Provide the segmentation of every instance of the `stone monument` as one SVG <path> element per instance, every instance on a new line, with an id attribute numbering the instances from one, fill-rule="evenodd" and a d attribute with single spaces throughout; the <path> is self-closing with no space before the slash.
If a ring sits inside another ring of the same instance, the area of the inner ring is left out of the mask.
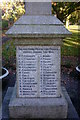
<path id="1" fill-rule="evenodd" d="M 6 34 L 14 39 L 16 47 L 16 70 L 17 74 L 16 76 L 17 80 L 9 106 L 9 112 L 10 118 L 65 118 L 67 117 L 68 105 L 66 99 L 65 99 L 61 89 L 61 79 L 60 74 L 61 70 L 60 69 L 61 55 L 60 51 L 63 38 L 66 36 L 70 35 L 70 33 L 64 26 L 62 22 L 55 17 L 55 16 L 51 15 L 51 2 L 39 3 L 37 2 L 33 3 L 30 2 L 26 3 L 26 10 L 25 15 L 24 15 L 16 22 L 14 24 L 7 32 Z"/>

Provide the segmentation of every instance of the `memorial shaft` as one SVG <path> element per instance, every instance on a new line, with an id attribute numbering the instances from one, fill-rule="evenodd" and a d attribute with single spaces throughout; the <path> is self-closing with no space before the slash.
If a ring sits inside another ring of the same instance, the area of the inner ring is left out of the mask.
<path id="1" fill-rule="evenodd" d="M 51 2 L 26 2 L 25 5 L 25 14 L 28 15 L 51 15 Z"/>

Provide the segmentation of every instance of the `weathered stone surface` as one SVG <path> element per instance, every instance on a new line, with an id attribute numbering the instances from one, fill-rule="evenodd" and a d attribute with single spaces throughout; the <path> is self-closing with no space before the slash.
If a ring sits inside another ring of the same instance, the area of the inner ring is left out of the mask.
<path id="1" fill-rule="evenodd" d="M 60 97 L 61 95 L 60 82 L 60 57 L 61 59 L 60 52 L 60 47 L 58 46 L 18 46 L 17 49 L 17 74 L 18 86 L 17 88 L 18 92 L 18 96 L 21 97 Z"/>
<path id="2" fill-rule="evenodd" d="M 14 88 L 14 90 L 11 100 L 10 99 L 9 110 L 10 118 L 66 118 L 67 116 L 67 112 L 68 106 L 66 101 L 63 95 L 59 98 L 32 98 L 34 99 L 30 98 L 16 98 L 16 88 Z"/>
<path id="3" fill-rule="evenodd" d="M 45 2 L 41 1 L 43 2 L 39 2 L 35 1 L 37 2 L 27 2 L 25 3 L 26 13 L 24 14 L 31 15 L 50 15 L 51 13 L 51 2 Z"/>
<path id="4" fill-rule="evenodd" d="M 50 37 L 50 36 L 54 37 L 54 35 L 63 35 L 61 36 L 66 35 L 71 35 L 71 33 L 64 27 L 63 23 L 60 23 L 62 22 L 55 17 L 53 16 L 22 16 L 6 33 L 8 35 L 12 35 L 12 37 L 16 35 L 18 35 L 16 36 L 17 38 L 19 34 L 20 35 L 26 35 L 26 37 L 36 37 L 36 36 L 40 37 L 44 37 L 45 34 L 45 37 Z"/>
<path id="5" fill-rule="evenodd" d="M 66 29 L 65 28 L 64 26 L 55 26 L 57 25 L 51 26 L 53 25 L 49 26 L 51 25 L 45 25 L 47 26 L 43 25 L 44 26 L 38 25 L 15 25 L 5 33 L 15 35 L 22 34 L 22 35 L 26 34 L 26 36 L 30 36 L 39 34 L 43 35 L 47 35 L 45 34 L 50 35 L 54 35 L 54 34 L 58 35 L 58 34 L 62 35 L 66 34 L 67 35 L 71 33 Z"/>
<path id="6" fill-rule="evenodd" d="M 35 45 L 40 46 L 38 45 L 42 46 L 46 46 L 44 45 L 49 46 L 61 46 L 62 44 L 62 39 L 61 38 L 57 38 L 57 35 L 56 38 L 32 38 L 34 39 L 28 38 L 26 40 L 25 36 L 24 38 L 15 38 L 15 45 L 17 46 L 21 46 L 19 45 L 23 46 L 21 45 L 25 46 L 29 45 L 34 46 L 32 45 L 37 46 Z"/>
<path id="7" fill-rule="evenodd" d="M 71 119 L 75 119 L 79 120 L 79 117 L 77 112 L 72 102 L 71 101 L 71 100 L 65 88 L 63 87 L 62 86 L 62 90 L 65 97 L 68 103 L 68 113 L 67 118 L 69 119 L 73 118 Z M 8 104 L 9 106 L 9 102 L 8 102 L 11 98 L 13 91 L 14 88 L 13 87 L 9 87 L 6 93 L 3 104 L 3 111 L 8 111 L 7 112 L 3 112 L 3 119 L 10 119 L 9 115 L 9 111 L 8 106 L 9 108 Z M 0 108 L 0 119 L 2 119 L 2 108 Z M 7 97 L 10 99 L 5 99 Z M 9 92 L 10 91 L 12 92 Z M 5 104 L 4 105 L 4 103 L 5 103 Z M 6 106 L 6 107 L 5 108 L 5 106 Z M 7 110 L 5 110 L 5 109 L 6 109 Z"/>
<path id="8" fill-rule="evenodd" d="M 19 20 L 14 23 L 16 25 L 42 25 L 40 24 L 45 25 L 63 25 L 63 23 L 58 19 L 54 16 L 50 15 L 49 16 L 43 15 L 45 16 L 40 15 L 42 16 L 36 15 L 38 16 L 32 16 L 34 15 L 30 16 L 29 15 L 27 16 L 28 15 L 24 15 L 18 19 Z"/>

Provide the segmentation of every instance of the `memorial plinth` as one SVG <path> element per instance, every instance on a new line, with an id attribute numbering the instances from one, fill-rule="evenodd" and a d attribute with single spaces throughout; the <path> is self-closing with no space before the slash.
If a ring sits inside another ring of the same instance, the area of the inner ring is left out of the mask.
<path id="1" fill-rule="evenodd" d="M 44 8 L 44 4 L 41 3 L 40 5 L 37 3 L 34 4 L 32 3 L 27 3 L 27 7 L 25 15 L 22 16 L 18 21 L 14 23 L 13 27 L 12 27 L 8 30 L 6 34 L 11 37 L 15 40 L 16 50 L 16 60 L 17 82 L 15 88 L 14 86 L 14 91 L 12 97 L 10 101 L 9 108 L 10 117 L 13 118 L 66 118 L 67 116 L 67 112 L 68 106 L 63 94 L 61 90 L 61 82 L 60 71 L 61 73 L 60 67 L 61 55 L 60 51 L 63 38 L 66 36 L 70 35 L 70 32 L 64 27 L 63 23 L 54 16 L 51 15 L 51 3 L 45 3 L 45 7 Z M 40 6 L 39 7 L 39 8 L 43 8 L 43 12 L 39 10 L 37 14 L 36 10 L 37 12 L 37 7 L 34 10 L 34 6 Z M 49 9 L 45 10 L 46 6 L 49 6 Z M 32 4 L 33 4 L 33 7 L 32 8 Z"/>

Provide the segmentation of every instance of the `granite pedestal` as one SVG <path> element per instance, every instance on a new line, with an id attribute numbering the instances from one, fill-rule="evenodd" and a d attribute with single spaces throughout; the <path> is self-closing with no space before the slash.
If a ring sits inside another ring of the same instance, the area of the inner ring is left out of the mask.
<path id="1" fill-rule="evenodd" d="M 67 114 L 68 106 L 63 94 L 62 94 L 60 98 L 17 98 L 16 95 L 16 88 L 14 88 L 14 91 L 11 98 L 9 105 L 9 112 L 10 118 L 66 118 L 67 116 Z"/>

